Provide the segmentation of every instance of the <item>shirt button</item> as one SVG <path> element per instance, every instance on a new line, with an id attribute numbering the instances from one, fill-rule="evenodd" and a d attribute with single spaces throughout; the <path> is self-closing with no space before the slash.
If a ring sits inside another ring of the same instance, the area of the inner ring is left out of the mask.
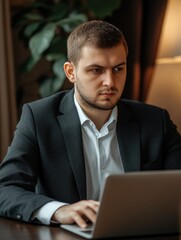
<path id="1" fill-rule="evenodd" d="M 22 219 L 22 215 L 18 214 L 17 213 L 16 217 L 18 220 Z"/>
<path id="2" fill-rule="evenodd" d="M 105 169 L 106 165 L 105 167 L 105 164 L 102 164 L 101 167 L 101 169 Z"/>

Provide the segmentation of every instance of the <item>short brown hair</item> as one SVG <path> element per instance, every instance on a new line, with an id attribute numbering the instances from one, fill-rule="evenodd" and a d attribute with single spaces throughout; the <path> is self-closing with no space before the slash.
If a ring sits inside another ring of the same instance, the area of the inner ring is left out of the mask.
<path id="1" fill-rule="evenodd" d="M 125 47 L 127 54 L 128 52 L 128 47 L 125 39 L 121 31 L 113 25 L 107 22 L 100 20 L 93 20 L 84 23 L 75 28 L 69 36 L 68 38 L 67 45 L 67 52 L 68 60 L 76 65 L 79 62 L 81 50 L 83 46 L 87 45 L 99 48 L 111 48 L 118 45 L 121 41 Z"/>

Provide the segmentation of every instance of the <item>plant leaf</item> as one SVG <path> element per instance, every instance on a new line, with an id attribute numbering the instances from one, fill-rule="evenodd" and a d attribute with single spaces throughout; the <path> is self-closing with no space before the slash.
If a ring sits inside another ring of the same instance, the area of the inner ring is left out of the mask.
<path id="1" fill-rule="evenodd" d="M 44 79 L 44 80 L 40 85 L 39 89 L 39 93 L 41 97 L 46 97 L 51 95 L 59 91 L 61 88 L 64 82 L 64 80 L 62 81 L 63 80 L 56 77 L 52 77 L 54 78 L 50 78 Z"/>
<path id="2" fill-rule="evenodd" d="M 45 9 L 49 9 L 50 7 L 48 3 L 45 3 L 45 1 L 39 2 L 41 1 L 35 0 L 37 1 L 32 1 L 32 3 L 28 5 L 26 5 L 28 6 L 24 8 L 26 9 L 30 9 L 28 10 L 40 8 Z"/>
<path id="3" fill-rule="evenodd" d="M 38 19 L 41 20 L 42 18 L 41 14 L 39 13 L 43 10 L 49 10 L 50 8 L 49 4 L 39 3 L 36 1 L 37 2 L 32 2 L 32 3 L 26 6 L 21 8 L 14 14 L 13 14 L 12 18 L 12 22 L 13 26 L 21 26 L 30 22 L 27 20 L 29 19 L 37 21 Z M 33 11 L 36 10 L 36 12 Z"/>
<path id="4" fill-rule="evenodd" d="M 39 89 L 39 93 L 41 97 L 46 97 L 51 95 L 52 93 L 52 84 L 53 78 L 47 78 L 42 81 L 44 82 L 41 82 Z"/>
<path id="5" fill-rule="evenodd" d="M 43 20 L 43 18 L 39 13 L 33 12 L 31 13 L 29 13 L 25 14 L 23 18 L 27 20 L 35 21 L 39 21 Z"/>
<path id="6" fill-rule="evenodd" d="M 54 4 L 54 6 L 52 8 L 52 13 L 47 20 L 48 21 L 56 21 L 61 19 L 67 14 L 68 10 L 68 5 L 63 3 L 56 3 L 58 4 Z"/>
<path id="7" fill-rule="evenodd" d="M 59 79 L 64 80 L 65 80 L 65 74 L 63 68 L 64 62 L 65 64 L 66 59 L 65 55 L 62 54 L 60 58 L 54 62 L 53 66 L 52 68 L 54 73 Z"/>
<path id="8" fill-rule="evenodd" d="M 41 55 L 50 45 L 51 42 L 53 38 L 55 33 L 56 25 L 51 23 L 43 27 L 41 31 L 31 37 L 29 43 L 29 47 L 34 58 L 35 57 Z"/>
<path id="9" fill-rule="evenodd" d="M 62 79 L 61 79 L 57 77 L 58 78 L 54 78 L 53 82 L 52 93 L 56 93 L 56 92 L 60 91 L 60 90 L 64 83 L 65 79 L 66 78 Z"/>
<path id="10" fill-rule="evenodd" d="M 29 72 L 31 71 L 40 59 L 40 57 L 35 58 L 31 56 L 23 63 L 22 63 L 18 70 L 18 71 L 22 73 Z"/>
<path id="11" fill-rule="evenodd" d="M 52 62 L 50 61 L 55 61 L 59 59 L 60 59 L 62 54 L 60 53 L 50 53 L 46 55 L 46 57 L 47 61 Z"/>
<path id="12" fill-rule="evenodd" d="M 54 77 L 50 78 L 48 78 L 42 81 L 40 85 L 39 92 L 41 96 L 41 97 L 45 97 L 57 92 L 58 91 L 59 91 L 64 83 L 65 79 L 65 74 L 63 69 L 63 65 L 66 60 L 66 59 L 65 55 L 61 54 L 61 56 L 58 60 L 53 63 L 53 71 L 55 75 Z"/>
<path id="13" fill-rule="evenodd" d="M 55 37 L 51 43 L 50 47 L 49 48 L 46 53 L 46 59 L 49 61 L 56 60 L 62 57 L 62 54 L 66 54 L 67 46 L 66 48 L 67 39 L 65 37 L 59 36 L 57 37 Z"/>
<path id="14" fill-rule="evenodd" d="M 37 22 L 33 22 L 32 24 L 27 25 L 27 26 L 24 30 L 24 32 L 23 32 L 25 36 L 29 38 L 33 33 L 34 32 L 38 29 L 41 24 L 42 23 Z"/>
<path id="15" fill-rule="evenodd" d="M 70 32 L 77 26 L 82 23 L 87 21 L 88 19 L 86 15 L 85 14 L 81 14 L 73 15 L 73 14 L 68 17 L 69 18 L 61 19 L 63 20 L 57 22 L 57 24 L 59 24 L 64 30 L 64 31 L 69 33 Z"/>
<path id="16" fill-rule="evenodd" d="M 112 12 L 120 6 L 121 2 L 121 0 L 112 0 L 114 1 L 108 0 L 104 0 L 104 4 L 102 1 L 94 0 L 87 0 L 87 4 L 88 8 L 90 8 L 94 13 L 96 17 L 97 18 L 101 18 L 101 19 L 112 14 Z"/>

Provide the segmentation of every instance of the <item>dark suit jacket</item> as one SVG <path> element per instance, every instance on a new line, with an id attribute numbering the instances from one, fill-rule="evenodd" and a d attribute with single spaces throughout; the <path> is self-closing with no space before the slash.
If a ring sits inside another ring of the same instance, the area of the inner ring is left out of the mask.
<path id="1" fill-rule="evenodd" d="M 78 115 L 73 99 L 73 90 L 59 93 L 50 97 L 24 105 L 21 118 L 18 124 L 13 141 L 3 162 L 0 168 L 0 215 L 25 221 L 31 221 L 31 217 L 33 212 L 44 204 L 52 200 L 57 200 L 68 203 L 72 203 L 86 198 L 86 180 L 80 123 Z M 125 172 L 145 170 L 174 169 L 181 169 L 181 138 L 174 125 L 170 120 L 167 112 L 159 108 L 128 100 L 121 100 L 118 105 L 117 136 Z"/>

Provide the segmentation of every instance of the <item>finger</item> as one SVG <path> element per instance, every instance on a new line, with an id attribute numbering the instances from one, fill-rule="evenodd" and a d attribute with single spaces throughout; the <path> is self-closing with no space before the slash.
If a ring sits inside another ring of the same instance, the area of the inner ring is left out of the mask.
<path id="1" fill-rule="evenodd" d="M 73 219 L 72 219 L 74 223 L 76 223 L 79 227 L 83 228 L 87 227 L 86 219 L 85 221 L 83 217 L 84 216 L 79 215 L 81 214 L 76 213 L 75 215 L 74 213 Z"/>
<path id="2" fill-rule="evenodd" d="M 88 202 L 88 206 L 96 213 L 97 213 L 100 205 L 100 203 L 96 201 L 90 200 Z"/>
<path id="3" fill-rule="evenodd" d="M 85 215 L 84 220 L 85 218 L 85 216 L 87 220 L 93 222 L 91 223 L 95 223 L 96 219 L 97 213 L 90 208 L 89 207 L 85 209 L 83 215 L 84 213 L 84 217 Z"/>
<path id="4" fill-rule="evenodd" d="M 100 202 L 99 201 L 91 200 L 86 200 L 89 202 L 94 204 L 98 206 L 100 205 Z"/>
<path id="5" fill-rule="evenodd" d="M 71 205 L 69 205 L 63 206 L 57 210 L 54 214 L 52 218 L 52 220 L 54 220 L 64 224 L 70 224 L 75 222 L 78 226 L 82 227 L 86 227 L 87 225 L 86 221 L 96 222 L 95 221 L 96 217 L 99 206 L 100 205 L 99 202 L 92 200 L 84 200 Z"/>
<path id="6" fill-rule="evenodd" d="M 80 205 L 76 206 L 79 208 L 77 210 L 82 217 L 86 222 L 89 221 L 93 223 L 96 221 L 97 214 L 99 206 L 100 205 L 99 202 L 91 200 L 85 200 L 87 201 L 82 201 L 81 200 Z"/>

